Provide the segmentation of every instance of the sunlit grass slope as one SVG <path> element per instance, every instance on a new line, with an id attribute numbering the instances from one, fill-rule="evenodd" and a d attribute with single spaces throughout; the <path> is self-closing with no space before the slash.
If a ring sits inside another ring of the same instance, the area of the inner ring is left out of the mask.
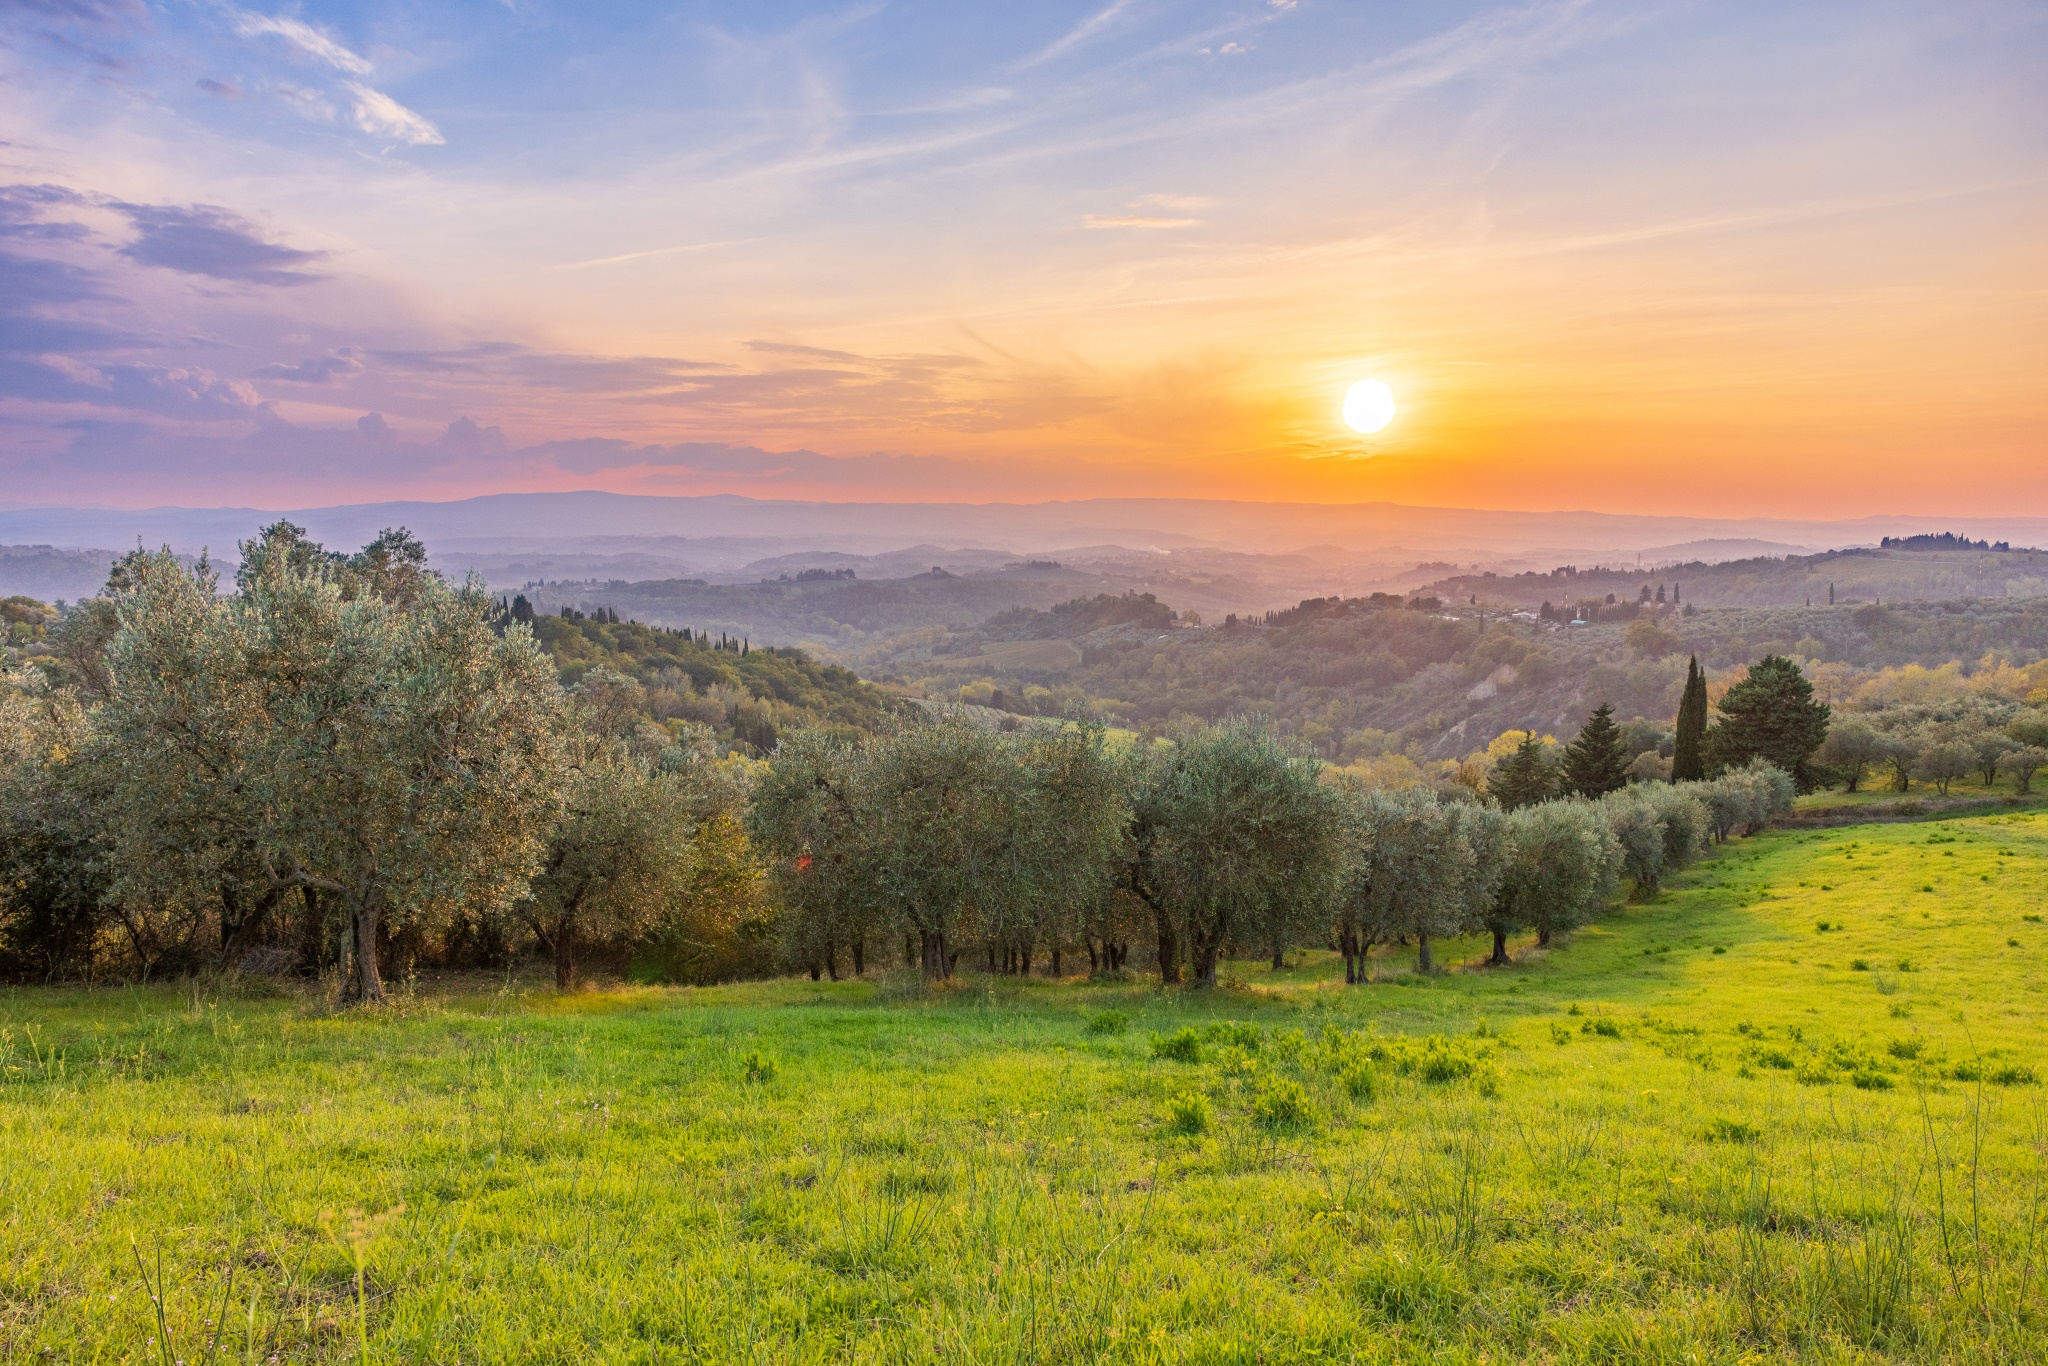
<path id="1" fill-rule="evenodd" d="M 423 995 L 382 1012 L 323 1014 L 292 1000 L 215 999 L 186 990 L 18 991 L 1 998 L 6 1072 L 0 1091 L 0 1346 L 9 1360 L 200 1361 L 213 1331 L 227 1360 L 1064 1362 L 2038 1360 L 2044 1355 L 2044 1006 L 2048 1006 L 2048 816 L 2025 815 L 1766 835 L 1727 847 L 1676 885 L 1509 969 L 1409 977 L 1398 949 L 1374 985 L 1346 989 L 1322 954 L 1284 973 L 1241 963 L 1234 986 L 1205 995 L 1134 985 L 970 983 L 932 999 L 907 987 L 783 982 L 713 990 Z M 162 1295 L 171 1353 L 137 1267 L 136 1250 Z"/>

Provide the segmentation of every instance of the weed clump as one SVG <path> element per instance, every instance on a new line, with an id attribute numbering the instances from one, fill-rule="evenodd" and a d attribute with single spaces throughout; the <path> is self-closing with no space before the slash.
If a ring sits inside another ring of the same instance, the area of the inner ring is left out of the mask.
<path id="1" fill-rule="evenodd" d="M 1195 1092 L 1184 1092 L 1168 1101 L 1165 1114 L 1165 1128 L 1172 1134 L 1191 1137 L 1205 1133 L 1211 1128 L 1212 1110 L 1207 1097 Z"/>
<path id="2" fill-rule="evenodd" d="M 1253 1121 L 1265 1130 L 1276 1132 L 1296 1132 L 1310 1127 L 1313 1120 L 1313 1111 L 1310 1100 L 1301 1085 L 1292 1079 L 1277 1078 L 1268 1082 L 1255 1099 L 1252 1108 Z"/>
<path id="3" fill-rule="evenodd" d="M 752 1050 L 742 1060 L 742 1068 L 745 1080 L 750 1083 L 763 1084 L 774 1080 L 778 1074 L 779 1066 L 775 1059 L 764 1054 L 757 1050 Z"/>
<path id="4" fill-rule="evenodd" d="M 1455 1320 L 1470 1298 L 1470 1287 L 1455 1264 L 1435 1257 L 1413 1257 L 1398 1248 L 1382 1251 L 1369 1258 L 1360 1270 L 1356 1291 L 1367 1312 L 1387 1324 L 1446 1324 Z"/>
<path id="5" fill-rule="evenodd" d="M 1714 1143 L 1754 1144 L 1762 1138 L 1761 1130 L 1749 1124 L 1724 1118 L 1717 1118 L 1709 1123 L 1703 1135 L 1706 1142 Z"/>
<path id="6" fill-rule="evenodd" d="M 1263 1032 L 1258 1025 L 1232 1020 L 1210 1025 L 1206 1032 L 1206 1039 L 1221 1045 L 1238 1047 L 1250 1052 L 1257 1052 L 1263 1041 Z"/>
<path id="7" fill-rule="evenodd" d="M 1380 1081 L 1376 1070 L 1368 1061 L 1360 1060 L 1347 1065 L 1339 1075 L 1339 1082 L 1352 1099 L 1363 1102 L 1371 1102 L 1377 1098 L 1380 1088 Z"/>
<path id="8" fill-rule="evenodd" d="M 1153 1033 L 1150 1044 L 1152 1057 L 1190 1063 L 1201 1062 L 1203 1054 L 1203 1041 L 1201 1035 L 1191 1027 L 1183 1026 L 1168 1037 Z"/>

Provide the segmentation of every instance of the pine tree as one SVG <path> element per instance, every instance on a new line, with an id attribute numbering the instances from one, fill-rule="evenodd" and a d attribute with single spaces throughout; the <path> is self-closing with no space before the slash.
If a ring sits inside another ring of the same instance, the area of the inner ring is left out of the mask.
<path id="1" fill-rule="evenodd" d="M 1516 750 L 1500 761 L 1487 785 L 1488 789 L 1503 809 L 1511 810 L 1541 802 L 1555 795 L 1555 778 L 1541 742 L 1533 730 L 1526 733 Z"/>
<path id="2" fill-rule="evenodd" d="M 1613 719 L 1612 706 L 1604 702 L 1591 716 L 1575 740 L 1566 747 L 1563 766 L 1563 786 L 1569 792 L 1588 798 L 1597 798 L 1626 785 L 1629 758 L 1625 742 Z"/>
<path id="3" fill-rule="evenodd" d="M 1730 688 L 1721 701 L 1722 722 L 1710 733 L 1705 747 L 1710 764 L 1717 769 L 1740 767 L 1759 757 L 1793 777 L 1798 792 L 1811 792 L 1818 783 L 1812 760 L 1828 734 L 1830 707 L 1812 700 L 1813 688 L 1796 664 L 1784 656 L 1768 655 L 1750 668 L 1745 679 Z"/>
<path id="4" fill-rule="evenodd" d="M 1687 680 L 1676 720 L 1672 776 L 1674 782 L 1703 780 L 1705 776 L 1704 741 L 1707 724 L 1708 700 L 1704 676 L 1694 655 L 1689 661 Z"/>

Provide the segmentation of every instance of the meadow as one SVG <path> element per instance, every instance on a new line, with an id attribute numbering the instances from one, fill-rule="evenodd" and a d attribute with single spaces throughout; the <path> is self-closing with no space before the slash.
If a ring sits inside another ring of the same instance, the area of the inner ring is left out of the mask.
<path id="1" fill-rule="evenodd" d="M 1372 984 L 1347 988 L 1333 954 L 1229 965 L 1218 990 L 974 977 L 938 991 L 904 980 L 547 992 L 518 978 L 406 983 L 387 1006 L 350 1009 L 233 980 L 111 989 L 15 989 L 0 998 L 0 1349 L 9 1360 L 96 1362 L 630 1362 L 2031 1361 L 2047 1356 L 2048 1076 L 2048 814 L 2027 812 L 1772 833 L 1722 846 L 1647 903 L 1624 905 L 1545 952 L 1524 941 L 1514 967 L 1485 970 L 1479 940 L 1439 946 L 1453 970 L 1417 977 L 1409 949 L 1382 951 Z"/>

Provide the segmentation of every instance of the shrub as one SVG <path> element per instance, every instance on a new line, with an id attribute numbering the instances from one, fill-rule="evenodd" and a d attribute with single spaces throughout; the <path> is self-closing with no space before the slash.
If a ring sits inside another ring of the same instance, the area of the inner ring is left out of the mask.
<path id="1" fill-rule="evenodd" d="M 1128 1027 L 1129 1017 L 1124 1011 L 1113 1009 L 1107 1009 L 1096 1013 L 1087 1019 L 1086 1028 L 1088 1033 L 1099 1035 L 1112 1035 L 1121 1033 Z"/>
<path id="2" fill-rule="evenodd" d="M 2004 1065 L 1988 1073 L 1986 1079 L 1995 1084 L 2003 1086 L 2031 1085 L 2036 1084 L 2037 1079 L 2033 1068 L 2017 1065 Z"/>
<path id="3" fill-rule="evenodd" d="M 1850 1081 L 1857 1089 L 1872 1090 L 1893 1089 L 1894 1083 L 1891 1077 L 1873 1069 L 1854 1071 L 1850 1076 Z"/>
<path id="4" fill-rule="evenodd" d="M 1892 1057 L 1904 1060 L 1913 1060 L 1919 1057 L 1923 1048 L 1923 1041 L 1918 1039 L 1904 1038 L 1894 1038 L 1887 1043 L 1886 1050 Z"/>
<path id="5" fill-rule="evenodd" d="M 1153 1035 L 1151 1041 L 1151 1052 L 1154 1057 L 1190 1063 L 1200 1062 L 1203 1054 L 1202 1039 L 1199 1033 L 1191 1027 L 1184 1026 L 1170 1036 Z"/>
<path id="6" fill-rule="evenodd" d="M 766 1083 L 775 1079 L 779 1070 L 778 1064 L 774 1059 L 756 1050 L 749 1052 L 742 1060 L 745 1081 L 752 1083 Z"/>
<path id="7" fill-rule="evenodd" d="M 1169 1132 L 1183 1136 L 1196 1136 L 1207 1132 L 1211 1126 L 1212 1112 L 1208 1098 L 1196 1092 L 1185 1092 L 1168 1101 L 1165 1116 L 1166 1127 Z"/>
<path id="8" fill-rule="evenodd" d="M 1308 1096 L 1299 1083 L 1291 1079 L 1277 1078 L 1268 1083 L 1254 1100 L 1251 1113 L 1256 1124 L 1270 1131 L 1295 1131 L 1309 1127 L 1313 1118 L 1313 1111 Z"/>
<path id="9" fill-rule="evenodd" d="M 1581 1026 L 1580 1032 L 1610 1038 L 1621 1038 L 1622 1034 L 1619 1024 L 1614 1020 L 1602 1017 L 1587 1019 Z"/>

